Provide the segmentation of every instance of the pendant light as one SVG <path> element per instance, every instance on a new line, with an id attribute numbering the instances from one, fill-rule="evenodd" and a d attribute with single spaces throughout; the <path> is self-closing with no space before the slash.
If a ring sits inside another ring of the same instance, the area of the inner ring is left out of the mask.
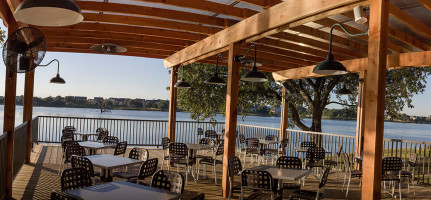
<path id="1" fill-rule="evenodd" d="M 347 88 L 346 83 L 346 79 L 344 75 L 343 79 L 344 79 L 343 87 L 336 92 L 337 94 L 342 95 L 353 95 L 353 92 L 349 89 Z"/>
<path id="2" fill-rule="evenodd" d="M 255 45 L 251 45 L 244 56 L 235 56 L 234 59 L 237 62 L 241 62 L 241 61 L 246 59 L 246 57 L 250 51 L 253 46 L 254 48 L 254 60 L 252 70 L 247 72 L 241 79 L 242 81 L 253 82 L 263 82 L 267 81 L 267 77 L 261 72 L 258 71 L 257 67 L 257 63 L 256 59 L 257 49 Z"/>
<path id="3" fill-rule="evenodd" d="M 215 71 L 213 75 L 205 80 L 204 83 L 209 84 L 214 84 L 225 85 L 226 83 L 224 79 L 218 76 L 218 65 L 219 57 L 221 57 L 223 61 L 223 58 L 221 54 L 218 54 L 217 57 L 216 65 L 215 67 Z"/>
<path id="4" fill-rule="evenodd" d="M 39 26 L 57 27 L 62 26 L 67 26 L 77 24 L 83 20 L 83 16 L 80 9 L 76 3 L 72 0 L 25 0 L 20 3 L 16 10 L 14 14 L 14 18 L 18 20 L 27 24 Z"/>
<path id="5" fill-rule="evenodd" d="M 181 78 L 174 86 L 174 87 L 179 88 L 191 88 L 191 86 L 186 82 L 185 81 L 183 77 L 183 69 L 184 67 L 181 63 L 180 67 L 182 71 L 181 72 Z M 175 73 L 174 71 L 173 73 Z"/>
<path id="6" fill-rule="evenodd" d="M 365 35 L 368 35 L 368 31 L 364 33 L 354 34 L 352 34 L 345 29 L 341 24 L 337 23 L 332 26 L 330 30 L 329 51 L 328 55 L 326 60 L 322 62 L 317 64 L 313 70 L 313 73 L 324 75 L 338 75 L 347 74 L 348 72 L 346 68 L 339 62 L 335 60 L 332 54 L 332 35 L 333 30 L 336 26 L 340 26 L 342 29 L 344 31 L 349 35 L 353 37 Z"/>
<path id="7" fill-rule="evenodd" d="M 44 67 L 49 65 L 53 62 L 55 61 L 57 62 L 58 72 L 57 70 L 57 75 L 54 77 L 50 79 L 50 83 L 63 84 L 65 84 L 65 80 L 64 79 L 60 77 L 59 72 L 59 61 L 57 59 L 53 59 L 53 60 L 48 63 L 49 64 L 44 65 L 40 65 L 38 66 L 42 66 Z"/>

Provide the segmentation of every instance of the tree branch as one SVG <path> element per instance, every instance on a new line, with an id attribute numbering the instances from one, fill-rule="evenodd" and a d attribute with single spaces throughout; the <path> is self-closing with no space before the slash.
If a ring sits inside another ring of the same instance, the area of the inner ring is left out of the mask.
<path id="1" fill-rule="evenodd" d="M 299 93 L 307 103 L 310 109 L 314 109 L 314 106 L 313 101 L 309 95 L 305 90 L 302 85 L 302 80 L 299 80 L 299 84 L 297 85 L 292 81 L 291 83 L 296 85 L 294 85 L 298 90 L 299 88 Z"/>
<path id="2" fill-rule="evenodd" d="M 302 123 L 300 119 L 299 114 L 295 106 L 292 102 L 289 101 L 289 109 L 292 111 L 291 114 L 292 119 L 295 125 L 302 130 L 309 130 L 310 128 L 306 126 L 306 125 Z"/>
<path id="3" fill-rule="evenodd" d="M 336 85 L 338 82 L 340 77 L 338 76 L 334 76 L 330 81 L 324 91 L 322 98 L 321 106 L 319 107 L 325 107 L 327 105 L 328 101 L 328 100 L 330 93 Z"/>
<path id="4" fill-rule="evenodd" d="M 331 101 L 332 102 L 329 102 L 325 105 L 333 104 L 337 104 L 345 106 L 353 106 L 351 107 L 356 106 L 358 105 L 354 104 L 347 104 L 339 102 L 335 102 Z"/>

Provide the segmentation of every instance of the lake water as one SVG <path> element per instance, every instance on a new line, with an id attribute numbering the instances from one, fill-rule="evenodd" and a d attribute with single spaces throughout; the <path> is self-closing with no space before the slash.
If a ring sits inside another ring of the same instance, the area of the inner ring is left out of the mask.
<path id="1" fill-rule="evenodd" d="M 43 107 L 34 107 L 33 116 L 41 115 L 56 116 L 64 116 L 104 118 L 136 119 L 153 120 L 168 120 L 168 112 L 150 111 L 113 110 L 107 113 L 100 113 L 100 109 L 76 108 L 65 108 Z M 385 128 L 384 137 L 390 139 L 398 139 L 418 141 L 424 141 L 431 142 L 431 124 L 419 124 L 407 123 L 385 122 Z M 338 120 L 322 120 L 322 126 L 323 132 L 330 133 L 348 135 L 355 135 L 356 127 L 356 121 Z M 238 116 L 238 123 L 252 125 L 277 128 L 280 128 L 280 117 L 269 117 L 247 116 L 242 120 L 241 116 Z M 16 125 L 22 124 L 22 106 L 17 106 L 16 111 Z M 187 113 L 178 112 L 177 115 L 177 121 L 192 121 Z M 0 125 L 1 131 L 3 126 L 3 105 L 0 108 Z M 224 122 L 224 118 L 222 115 L 218 115 L 215 119 L 219 122 Z M 303 119 L 305 124 L 311 124 L 311 119 Z"/>

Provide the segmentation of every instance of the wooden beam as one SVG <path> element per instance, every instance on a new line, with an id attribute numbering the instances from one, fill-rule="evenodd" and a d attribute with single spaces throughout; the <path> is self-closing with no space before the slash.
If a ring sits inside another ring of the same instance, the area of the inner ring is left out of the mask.
<path id="1" fill-rule="evenodd" d="M 228 162 L 228 158 L 235 156 L 236 146 L 236 135 L 238 104 L 239 80 L 239 67 L 240 69 L 239 63 L 234 61 L 234 57 L 240 53 L 240 43 L 229 44 L 229 55 L 228 60 L 229 60 L 227 85 L 226 104 L 225 126 L 224 147 L 223 164 L 222 185 L 223 193 L 223 197 L 227 197 L 229 195 L 229 191 Z M 235 179 L 232 175 L 232 181 Z"/>
<path id="2" fill-rule="evenodd" d="M 431 10 L 431 0 L 416 0 L 419 2 L 424 5 L 427 9 Z"/>
<path id="3" fill-rule="evenodd" d="M 170 93 L 169 108 L 168 127 L 168 138 L 169 138 L 171 142 L 175 142 L 176 124 L 176 119 L 177 101 L 177 88 L 173 86 L 178 82 L 178 77 L 176 73 L 178 72 L 178 67 L 172 67 L 171 71 L 170 88 Z"/>
<path id="4" fill-rule="evenodd" d="M 362 200 L 381 199 L 381 184 L 382 168 L 383 146 L 384 124 L 386 77 L 387 43 L 388 33 L 389 11 L 389 0 L 371 0 L 370 9 L 370 25 L 368 45 L 368 67 L 365 79 L 366 85 L 364 102 L 365 106 L 364 113 L 364 146 L 362 188 Z"/>
<path id="5" fill-rule="evenodd" d="M 396 18 L 401 21 L 414 30 L 428 37 L 431 37 L 431 28 L 425 24 L 405 12 L 394 5 L 392 4 L 390 4 L 390 15 Z"/>
<path id="6" fill-rule="evenodd" d="M 149 49 L 144 47 L 142 48 L 133 47 L 125 46 L 127 48 L 127 52 L 143 53 L 147 54 L 162 55 L 170 55 L 176 51 L 169 50 L 155 49 Z M 47 47 L 66 48 L 81 50 L 90 50 L 90 47 L 94 44 L 88 44 L 70 43 L 47 43 Z M 122 54 L 124 53 L 120 53 L 118 54 Z"/>
<path id="7" fill-rule="evenodd" d="M 30 158 L 32 147 L 32 125 L 33 101 L 34 81 L 34 77 L 35 69 L 25 73 L 25 77 L 24 96 L 23 117 L 23 123 L 26 122 L 28 123 L 27 130 L 27 140 L 26 159 L 26 163 L 30 163 Z"/>
<path id="8" fill-rule="evenodd" d="M 7 140 L 7 156 L 6 173 L 6 177 L 1 177 L 6 179 L 6 199 L 11 199 L 12 197 L 13 170 L 13 166 L 14 140 L 15 116 L 16 98 L 16 88 L 17 74 L 13 72 L 6 68 L 5 77 L 5 87 L 4 108 L 3 133 L 8 133 Z M 8 34 L 11 34 L 18 29 L 18 25 L 13 18 L 9 18 Z M 12 67 L 16 67 L 16 65 Z"/>
<path id="9" fill-rule="evenodd" d="M 431 51 L 425 51 L 421 52 L 413 52 L 409 53 L 395 54 L 387 55 L 387 59 L 386 69 L 398 69 L 414 67 L 426 67 L 431 66 Z M 303 67 L 274 72 L 273 75 L 276 81 L 283 81 L 289 79 L 295 80 L 298 79 L 317 77 L 321 77 L 324 75 L 320 75 L 312 73 L 315 65 L 311 66 Z M 358 73 L 368 69 L 368 58 L 363 58 L 359 59 L 348 60 L 344 61 L 340 61 L 346 68 L 349 72 L 354 73 Z"/>
<path id="10" fill-rule="evenodd" d="M 286 130 L 288 126 L 288 116 L 289 104 L 286 98 L 287 98 L 286 95 L 287 92 L 285 88 L 283 86 L 282 93 L 282 97 L 281 114 L 280 131 L 280 141 L 287 138 L 287 135 Z"/>
<path id="11" fill-rule="evenodd" d="M 95 54 L 99 54 L 106 55 L 106 54 L 95 52 L 89 49 L 74 49 L 70 48 L 52 47 L 47 47 L 47 51 L 55 52 L 59 52 L 78 53 Z M 130 52 L 124 52 L 126 53 L 114 54 L 116 56 L 128 56 L 143 57 L 159 59 L 163 59 L 170 55 L 151 54 L 144 53 Z"/>
<path id="12" fill-rule="evenodd" d="M 174 6 L 199 10 L 214 13 L 230 16 L 241 18 L 245 19 L 257 13 L 259 12 L 249 9 L 236 7 L 224 4 L 212 2 L 211 1 L 191 0 L 186 0 L 188 1 L 180 0 L 135 0 L 137 1 L 155 3 Z"/>
<path id="13" fill-rule="evenodd" d="M 232 43 L 239 42 L 268 31 L 275 30 L 282 31 L 281 27 L 285 26 L 290 23 L 315 15 L 320 14 L 321 19 L 330 15 L 324 15 L 321 13 L 329 13 L 328 11 L 361 1 L 357 0 L 348 0 L 344 1 L 332 0 L 325 1 L 313 0 L 309 1 L 295 0 L 288 0 L 246 19 L 232 26 L 206 38 L 184 49 L 165 59 L 165 66 L 167 68 L 186 62 L 202 55 L 225 47 Z M 286 12 L 287 9 L 290 12 Z M 341 13 L 344 10 L 340 10 Z"/>
<path id="14" fill-rule="evenodd" d="M 2 0 L 0 2 L 0 18 L 2 18 L 3 22 L 6 27 L 8 27 L 8 22 L 10 17 L 14 17 L 13 16 L 9 8 L 8 7 L 8 3 L 7 5 L 6 1 Z"/>

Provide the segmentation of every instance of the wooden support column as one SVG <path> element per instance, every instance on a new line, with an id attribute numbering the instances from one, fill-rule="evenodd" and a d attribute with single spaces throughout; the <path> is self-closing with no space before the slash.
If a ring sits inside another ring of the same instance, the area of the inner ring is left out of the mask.
<path id="1" fill-rule="evenodd" d="M 229 45 L 229 52 L 228 71 L 227 86 L 226 105 L 225 128 L 224 147 L 223 164 L 222 185 L 223 193 L 223 197 L 227 197 L 229 194 L 230 187 L 229 189 L 228 164 L 228 158 L 235 156 L 236 134 L 237 122 L 238 102 L 239 80 L 240 79 L 239 74 L 239 62 L 234 62 L 234 56 L 240 54 L 240 47 L 239 43 L 234 43 Z"/>
<path id="2" fill-rule="evenodd" d="M 388 23 L 389 5 L 389 0 L 370 0 L 369 38 L 368 43 L 368 66 L 365 78 L 366 85 L 364 102 L 365 106 L 364 120 L 364 150 L 362 196 L 362 200 L 381 199 L 381 193 L 382 159 L 384 125 L 386 69 L 387 53 Z"/>
<path id="3" fill-rule="evenodd" d="M 287 100 L 286 99 L 286 92 L 287 92 L 285 88 L 283 86 L 282 97 L 281 114 L 280 132 L 280 141 L 287 138 L 287 134 L 286 131 L 288 124 L 288 115 L 289 105 Z"/>
<path id="4" fill-rule="evenodd" d="M 355 156 L 361 156 L 362 150 L 363 152 L 364 140 L 364 119 L 365 121 L 364 114 L 365 108 L 364 99 L 365 93 L 364 89 L 365 87 L 365 83 L 364 79 L 366 75 L 366 71 L 363 71 L 359 73 L 359 78 L 358 95 L 357 116 L 356 140 L 355 149 Z M 356 167 L 357 169 L 361 169 L 362 163 L 358 162 Z"/>
<path id="5" fill-rule="evenodd" d="M 176 120 L 177 98 L 177 88 L 173 86 L 176 84 L 177 80 L 177 72 L 178 68 L 179 67 L 175 66 L 171 68 L 170 90 L 169 110 L 168 127 L 168 137 L 173 143 L 175 140 Z"/>
<path id="6" fill-rule="evenodd" d="M 27 137 L 26 158 L 26 163 L 30 163 L 30 156 L 32 148 L 32 123 L 33 103 L 34 82 L 34 77 L 35 69 L 33 70 L 25 73 L 25 77 L 24 96 L 23 117 L 23 122 L 28 122 Z"/>
<path id="7" fill-rule="evenodd" d="M 6 199 L 12 198 L 12 193 L 13 171 L 13 161 L 14 139 L 15 117 L 16 95 L 16 73 L 10 71 L 6 69 L 5 87 L 4 108 L 4 117 L 3 132 L 8 132 L 7 143 L 7 167 L 6 178 L 6 188 L 7 190 Z M 13 17 L 11 17 L 9 22 L 8 33 L 11 34 L 19 28 Z M 14 66 L 15 68 L 18 66 Z"/>

